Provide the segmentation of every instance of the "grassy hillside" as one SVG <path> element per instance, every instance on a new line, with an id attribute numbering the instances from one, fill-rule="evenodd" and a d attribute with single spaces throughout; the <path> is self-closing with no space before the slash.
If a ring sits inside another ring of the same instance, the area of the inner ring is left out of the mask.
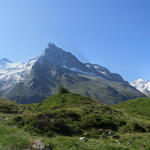
<path id="1" fill-rule="evenodd" d="M 114 105 L 115 108 L 120 109 L 127 113 L 136 117 L 144 118 L 150 120 L 150 99 L 148 98 L 139 98 L 130 100 Z"/>
<path id="2" fill-rule="evenodd" d="M 0 108 L 3 106 L 7 106 L 14 111 L 8 113 L 8 111 L 1 111 L 5 109 L 0 109 L 0 145 L 0 149 L 5 150 L 11 149 L 16 150 L 32 149 L 33 142 L 39 139 L 43 141 L 50 150 L 139 150 L 143 149 L 148 150 L 150 149 L 149 139 L 150 137 L 149 133 L 150 129 L 150 122 L 147 118 L 141 119 L 137 115 L 132 115 L 132 112 L 127 109 L 131 106 L 131 102 L 121 103 L 112 107 L 105 105 L 85 97 L 69 92 L 59 93 L 47 98 L 42 102 L 38 104 L 25 105 L 21 105 L 14 102 L 9 101 L 2 99 L 0 101 Z M 87 141 L 82 141 L 78 138 L 85 137 Z M 146 106 L 141 103 L 141 107 L 143 106 L 148 108 L 150 106 L 146 105 Z M 134 106 L 139 99 L 130 101 L 135 101 Z M 6 115 L 7 119 L 1 117 Z M 126 103 L 130 103 L 129 106 L 125 105 Z M 149 100 L 143 99 L 147 102 Z M 140 112 L 140 109 L 137 111 Z"/>
<path id="3" fill-rule="evenodd" d="M 42 102 L 37 105 L 34 105 L 34 111 L 29 113 L 25 113 L 14 118 L 12 122 L 13 124 L 19 126 L 17 127 L 23 128 L 28 132 L 34 135 L 51 137 L 56 136 L 84 136 L 92 138 L 99 137 L 106 133 L 110 130 L 112 134 L 116 132 L 124 133 L 129 132 L 129 133 L 140 132 L 147 132 L 150 126 L 150 122 L 146 122 L 139 119 L 134 118 L 130 119 L 127 114 L 121 111 L 106 105 L 100 103 L 85 97 L 72 93 L 68 92 L 66 93 L 56 94 L 47 98 Z"/>
<path id="4" fill-rule="evenodd" d="M 23 150 L 27 149 L 34 150 L 38 150 L 36 149 L 32 149 L 32 144 L 33 144 L 35 140 L 39 139 L 43 141 L 52 150 L 144 150 L 148 150 L 150 149 L 150 145 L 149 141 L 150 137 L 149 133 L 145 133 L 127 134 L 120 135 L 120 139 L 114 139 L 110 136 L 107 138 L 99 137 L 101 138 L 87 138 L 86 142 L 79 140 L 80 137 L 78 136 L 71 137 L 67 136 L 58 136 L 49 138 L 38 136 L 33 136 L 29 134 L 28 134 L 21 129 L 16 128 L 18 127 L 13 127 L 13 128 L 9 126 L 0 124 L 0 149 L 3 150 Z"/>
<path id="5" fill-rule="evenodd" d="M 19 104 L 14 101 L 6 100 L 2 98 L 0 98 L 0 113 L 4 113 L 13 114 L 21 113 L 27 109 L 28 108 L 24 106 L 26 105 L 23 105 Z"/>
<path id="6" fill-rule="evenodd" d="M 69 93 L 65 93 L 61 94 L 57 94 L 47 98 L 36 107 L 36 111 L 29 115 L 27 114 L 20 116 L 14 118 L 14 123 L 21 127 L 25 128 L 25 130 L 30 132 L 31 133 L 41 135 L 46 135 L 50 137 L 58 135 L 73 136 L 78 135 L 82 136 L 86 135 L 90 137 L 91 136 L 98 136 L 99 138 L 100 133 L 100 129 L 108 130 L 109 129 L 113 131 L 118 131 L 120 127 L 125 126 L 126 124 L 126 120 L 124 119 L 124 115 L 119 111 L 117 111 L 114 109 L 108 106 L 102 104 L 98 102 L 92 100 L 86 97 L 83 97 L 77 94 Z"/>

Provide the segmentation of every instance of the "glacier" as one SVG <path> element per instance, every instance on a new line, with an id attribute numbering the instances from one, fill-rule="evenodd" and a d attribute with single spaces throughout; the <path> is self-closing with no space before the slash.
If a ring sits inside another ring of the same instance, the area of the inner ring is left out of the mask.
<path id="1" fill-rule="evenodd" d="M 0 59 L 0 84 L 3 85 L 0 90 L 4 90 L 7 89 L 13 85 L 20 82 L 25 80 L 30 73 L 33 65 L 34 65 L 37 60 L 38 59 L 31 59 L 29 62 L 25 63 L 14 63 L 10 61 L 9 60 L 4 58 L 5 59 Z"/>

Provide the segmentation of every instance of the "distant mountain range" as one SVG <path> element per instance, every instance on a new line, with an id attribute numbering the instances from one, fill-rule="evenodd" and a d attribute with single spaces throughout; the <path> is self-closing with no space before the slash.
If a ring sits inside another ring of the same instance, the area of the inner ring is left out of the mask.
<path id="1" fill-rule="evenodd" d="M 67 52 L 62 49 L 57 47 L 55 44 L 49 43 L 47 47 L 42 55 L 36 58 L 32 59 L 28 62 L 24 64 L 22 63 L 13 63 L 9 60 L 5 58 L 0 60 L 0 96 L 5 98 L 14 100 L 21 103 L 28 103 L 39 102 L 48 96 L 56 93 L 59 86 L 62 85 L 66 88 L 73 92 L 89 97 L 107 104 L 113 104 L 133 98 L 146 96 L 140 92 L 133 87 L 118 74 L 112 73 L 106 68 L 96 64 L 84 63 L 80 61 L 73 55 L 69 52 Z"/>
<path id="2" fill-rule="evenodd" d="M 134 87 L 141 92 L 147 96 L 150 97 L 150 81 L 144 81 L 144 80 L 140 78 L 130 83 L 132 87 L 133 86 Z"/>

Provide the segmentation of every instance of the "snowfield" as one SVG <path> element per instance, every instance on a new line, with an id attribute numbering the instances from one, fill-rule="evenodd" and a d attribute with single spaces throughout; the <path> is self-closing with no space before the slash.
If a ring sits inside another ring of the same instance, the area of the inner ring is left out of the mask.
<path id="1" fill-rule="evenodd" d="M 1 90 L 7 89 L 8 88 L 13 85 L 26 79 L 29 74 L 31 71 L 32 67 L 37 60 L 38 59 L 33 59 L 31 60 L 27 63 L 13 63 L 7 59 L 3 58 L 5 59 L 0 59 L 0 84 L 2 84 Z"/>
<path id="2" fill-rule="evenodd" d="M 130 83 L 130 85 L 134 87 L 141 92 L 148 96 L 149 96 L 150 92 L 150 81 L 144 81 L 144 80 L 140 78 Z"/>

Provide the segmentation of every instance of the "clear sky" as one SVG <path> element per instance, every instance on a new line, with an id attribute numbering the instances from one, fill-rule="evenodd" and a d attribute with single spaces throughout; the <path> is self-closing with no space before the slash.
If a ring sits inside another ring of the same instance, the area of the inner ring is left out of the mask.
<path id="1" fill-rule="evenodd" d="M 92 63 L 96 63 L 106 67 L 111 71 L 121 74 L 126 80 L 131 81 L 140 77 L 144 78 L 146 80 L 150 79 L 150 70 L 149 66 L 150 56 L 150 0 L 0 0 L 0 59 L 5 57 L 15 62 L 19 61 L 24 62 L 35 56 L 39 56 L 43 51 L 49 41 L 66 50 L 71 52 L 77 56 L 82 60 L 91 62 Z"/>

